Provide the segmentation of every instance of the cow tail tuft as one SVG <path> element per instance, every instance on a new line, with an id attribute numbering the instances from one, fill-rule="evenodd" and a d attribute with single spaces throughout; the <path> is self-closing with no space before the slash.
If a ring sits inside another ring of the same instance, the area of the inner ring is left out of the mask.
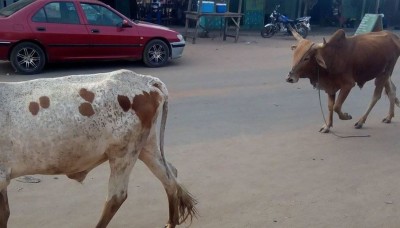
<path id="1" fill-rule="evenodd" d="M 191 223 L 186 227 L 188 227 L 192 224 L 193 218 L 197 218 L 198 214 L 198 212 L 196 206 L 198 202 L 197 201 L 186 189 L 186 188 L 181 185 L 178 185 L 177 188 L 178 207 L 179 215 L 179 221 L 178 223 L 179 225 L 185 222 L 189 219 Z"/>

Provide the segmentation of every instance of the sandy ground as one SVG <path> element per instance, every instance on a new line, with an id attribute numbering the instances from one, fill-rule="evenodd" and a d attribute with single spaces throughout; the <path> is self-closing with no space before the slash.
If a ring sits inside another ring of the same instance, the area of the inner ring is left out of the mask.
<path id="1" fill-rule="evenodd" d="M 342 109 L 354 116 L 352 121 L 340 121 L 335 115 L 333 132 L 342 135 L 370 135 L 370 137 L 348 138 L 339 138 L 331 134 L 322 134 L 317 131 L 323 123 L 317 91 L 305 79 L 296 84 L 288 84 L 284 80 L 291 66 L 291 44 L 295 43 L 292 38 L 283 36 L 264 39 L 258 36 L 242 36 L 237 44 L 230 39 L 224 43 L 217 33 L 214 39 L 199 39 L 196 45 L 188 43 L 183 57 L 160 69 L 150 69 L 137 62 L 92 63 L 83 67 L 77 64 L 59 64 L 48 67 L 44 73 L 34 77 L 55 77 L 73 74 L 103 72 L 123 68 L 159 77 L 167 84 L 170 92 L 170 109 L 165 145 L 167 159 L 178 168 L 180 180 L 198 200 L 199 217 L 193 221 L 192 228 L 262 228 L 266 227 L 309 228 L 339 228 L 400 227 L 400 164 L 399 117 L 395 117 L 392 124 L 380 123 L 388 110 L 388 99 L 383 97 L 372 112 L 363 129 L 357 130 L 352 126 L 367 107 L 372 95 L 373 83 L 369 82 L 362 90 L 355 87 Z M 14 228 L 81 228 L 94 227 L 100 216 L 107 192 L 109 169 L 106 163 L 91 171 L 82 185 L 64 176 L 34 176 L 43 180 L 36 184 L 23 183 L 13 180 L 8 188 L 11 211 L 9 227 Z M 166 195 L 160 183 L 139 160 L 131 174 L 128 198 L 111 222 L 109 228 L 132 227 L 145 228 L 162 227 L 169 215 Z M 16 81 L 32 79 L 32 76 L 14 75 L 9 63 L 0 63 L 0 81 Z M 400 69 L 397 65 L 393 79 L 395 84 L 400 85 Z M 321 41 L 323 36 L 310 34 L 309 40 Z M 326 115 L 326 96 L 322 93 L 322 103 Z"/>

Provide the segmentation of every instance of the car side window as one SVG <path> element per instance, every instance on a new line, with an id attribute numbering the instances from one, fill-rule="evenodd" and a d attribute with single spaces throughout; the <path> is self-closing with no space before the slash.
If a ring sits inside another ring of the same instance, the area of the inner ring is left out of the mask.
<path id="1" fill-rule="evenodd" d="M 41 9 L 32 17 L 32 21 L 35 22 L 40 22 L 44 23 L 47 22 L 46 15 L 44 10 L 43 8 Z"/>
<path id="2" fill-rule="evenodd" d="M 79 17 L 76 9 L 73 3 L 69 2 L 53 2 L 46 5 L 42 8 L 32 17 L 32 21 L 35 22 L 60 23 L 65 24 L 80 24 Z"/>
<path id="3" fill-rule="evenodd" d="M 97 4 L 83 3 L 81 3 L 81 5 L 88 22 L 88 24 L 92 25 L 111 26 L 115 26 L 121 23 L 122 23 L 123 19 L 118 15 L 112 11 L 105 7 Z"/>

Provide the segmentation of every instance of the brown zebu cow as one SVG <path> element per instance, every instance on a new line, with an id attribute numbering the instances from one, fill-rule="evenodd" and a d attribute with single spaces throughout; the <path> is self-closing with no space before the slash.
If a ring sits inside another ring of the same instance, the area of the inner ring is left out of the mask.
<path id="1" fill-rule="evenodd" d="M 141 159 L 162 183 L 167 193 L 169 205 L 169 220 L 166 227 L 171 228 L 196 215 L 195 201 L 187 191 L 178 183 L 175 168 L 165 161 L 163 150 L 164 133 L 167 114 L 168 93 L 165 84 L 155 77 L 136 74 L 130 71 L 122 70 L 114 72 L 89 75 L 80 75 L 51 79 L 40 79 L 17 83 L 0 83 L 0 192 L 0 227 L 5 228 L 10 213 L 7 198 L 7 187 L 11 179 L 24 175 L 41 174 L 66 174 L 69 178 L 82 182 L 90 170 L 108 160 L 111 169 L 107 200 L 101 217 L 96 227 L 106 227 L 114 215 L 127 197 L 129 175 L 137 159 Z M 160 138 L 160 146 L 157 142 L 156 125 L 160 111 L 162 114 Z"/>
<path id="2" fill-rule="evenodd" d="M 293 34 L 298 41 L 297 46 L 293 46 L 294 50 L 293 61 L 293 66 L 286 80 L 288 83 L 295 83 L 301 78 L 309 78 L 310 82 L 313 86 L 323 90 L 328 94 L 328 104 L 329 114 L 327 122 L 321 127 L 320 132 L 327 133 L 332 125 L 334 110 L 342 120 L 348 120 L 352 118 L 348 113 L 342 112 L 342 105 L 351 90 L 356 84 L 361 88 L 369 80 L 375 79 L 375 88 L 372 100 L 366 112 L 358 121 L 355 125 L 357 129 L 362 128 L 372 108 L 380 98 L 384 87 L 390 103 L 388 116 L 383 119 L 383 123 L 390 123 L 394 113 L 394 105 L 399 106 L 399 101 L 396 96 L 396 88 L 391 80 L 391 76 L 395 65 L 400 53 L 400 40 L 396 35 L 388 31 L 374 32 L 350 37 L 346 37 L 345 32 L 340 29 L 333 34 L 329 41 L 318 44 L 303 38 L 292 29 Z M 336 100 L 336 92 L 340 90 L 340 91 Z"/>

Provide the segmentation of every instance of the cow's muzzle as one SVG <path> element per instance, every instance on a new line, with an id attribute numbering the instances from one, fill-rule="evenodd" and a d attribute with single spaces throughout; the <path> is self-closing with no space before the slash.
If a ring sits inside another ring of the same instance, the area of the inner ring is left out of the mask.
<path id="1" fill-rule="evenodd" d="M 294 76 L 293 72 L 291 71 L 290 71 L 287 78 L 286 77 L 286 82 L 291 83 L 296 83 L 298 80 L 298 78 Z"/>

